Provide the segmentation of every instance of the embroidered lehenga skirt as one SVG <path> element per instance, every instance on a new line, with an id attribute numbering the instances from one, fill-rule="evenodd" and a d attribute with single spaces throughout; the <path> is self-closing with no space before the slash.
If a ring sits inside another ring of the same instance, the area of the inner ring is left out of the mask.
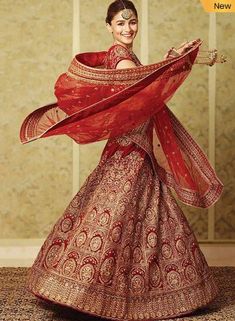
<path id="1" fill-rule="evenodd" d="M 150 122 L 123 136 L 108 140 L 98 165 L 68 206 L 61 218 L 57 222 L 43 245 L 29 274 L 28 286 L 33 293 L 40 297 L 85 313 L 103 318 L 118 320 L 154 320 L 168 318 L 187 314 L 207 304 L 216 296 L 218 291 L 215 282 L 191 228 L 167 186 L 160 181 L 149 156 L 144 147 L 151 149 L 151 138 L 152 126 Z"/>

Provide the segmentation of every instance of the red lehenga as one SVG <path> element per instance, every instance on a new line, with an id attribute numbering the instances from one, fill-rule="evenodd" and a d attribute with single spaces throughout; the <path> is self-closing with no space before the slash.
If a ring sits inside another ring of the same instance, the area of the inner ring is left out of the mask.
<path id="1" fill-rule="evenodd" d="M 183 202 L 195 206 L 208 207 L 217 200 L 223 187 L 201 150 L 165 105 L 162 99 L 162 107 L 157 114 L 149 110 L 150 117 L 125 133 L 119 134 L 113 128 L 109 130 L 109 138 L 97 167 L 89 176 L 80 190 L 75 196 L 45 241 L 31 269 L 28 280 L 28 287 L 37 296 L 78 310 L 90 314 L 114 320 L 154 320 L 174 317 L 189 313 L 208 304 L 219 293 L 216 284 L 195 237 L 185 217 L 168 188 L 172 187 Z M 61 83 L 70 77 L 80 82 L 75 70 L 78 62 L 74 60 L 65 78 L 57 82 L 57 92 L 60 87 L 64 89 L 58 111 L 58 103 L 48 106 L 29 116 L 24 123 L 21 130 L 21 140 L 26 143 L 27 137 L 38 138 L 35 131 L 45 138 L 49 122 L 54 134 L 58 134 L 58 128 L 79 142 L 98 140 L 98 136 L 103 139 L 105 134 L 86 132 L 84 125 L 76 113 L 76 106 L 65 101 L 70 89 Z M 138 59 L 121 46 L 113 46 L 104 56 L 103 62 L 106 68 L 114 69 L 117 63 L 123 59 L 132 59 L 138 65 Z M 83 134 L 74 132 L 74 123 Z M 88 68 L 82 76 L 87 77 Z M 68 112 L 68 108 L 74 108 L 72 112 Z M 85 120 L 91 116 L 85 114 Z M 66 106 L 67 113 L 64 117 Z"/>

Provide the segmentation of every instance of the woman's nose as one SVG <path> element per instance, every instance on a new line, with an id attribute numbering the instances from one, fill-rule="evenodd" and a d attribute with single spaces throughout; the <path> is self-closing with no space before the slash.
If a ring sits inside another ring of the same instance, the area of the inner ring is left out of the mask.
<path id="1" fill-rule="evenodd" d="M 124 28 L 125 31 L 130 31 L 131 29 L 129 25 L 130 24 L 126 24 Z"/>

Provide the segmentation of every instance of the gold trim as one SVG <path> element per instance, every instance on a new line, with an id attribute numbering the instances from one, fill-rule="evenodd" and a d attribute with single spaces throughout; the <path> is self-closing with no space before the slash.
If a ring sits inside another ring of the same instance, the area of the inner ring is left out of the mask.
<path id="1" fill-rule="evenodd" d="M 162 318 L 179 316 L 190 312 L 202 306 L 206 305 L 215 298 L 218 293 L 218 289 L 211 272 L 209 271 L 199 280 L 187 288 L 181 288 L 174 290 L 169 290 L 165 292 L 154 290 L 146 295 L 139 295 L 133 296 L 127 299 L 121 295 L 112 293 L 102 284 L 93 286 L 92 284 L 86 285 L 77 280 L 60 275 L 54 271 L 47 271 L 43 268 L 38 268 L 34 266 L 31 270 L 28 276 L 28 289 L 36 295 L 54 302 L 62 304 L 80 311 L 99 316 L 116 320 L 124 319 L 133 320 L 162 320 Z"/>
<path id="2" fill-rule="evenodd" d="M 137 81 L 142 80 L 149 75 L 157 70 L 175 63 L 180 60 L 201 45 L 202 41 L 198 40 L 198 43 L 190 50 L 186 53 L 178 57 L 162 61 L 158 63 L 152 64 L 145 66 L 138 66 L 134 68 L 120 69 L 114 69 L 116 70 L 108 69 L 96 68 L 85 65 L 79 61 L 79 54 L 74 58 L 71 63 L 66 74 L 70 77 L 82 81 L 91 83 L 92 78 L 93 82 L 102 85 L 106 84 L 121 85 L 119 84 L 127 85 L 131 83 L 135 83 Z M 186 68 L 192 66 L 189 56 L 187 57 Z M 90 54 L 92 55 L 96 53 L 86 53 L 88 59 Z"/>

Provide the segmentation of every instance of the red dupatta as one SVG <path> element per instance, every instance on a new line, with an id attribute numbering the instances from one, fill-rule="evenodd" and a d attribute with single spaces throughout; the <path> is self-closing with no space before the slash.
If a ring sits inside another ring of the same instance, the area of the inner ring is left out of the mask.
<path id="1" fill-rule="evenodd" d="M 181 200 L 190 205 L 202 207 L 208 207 L 217 200 L 222 190 L 222 185 L 204 154 L 196 143 L 166 106 L 166 102 L 170 99 L 189 74 L 198 52 L 201 41 L 197 41 L 193 48 L 183 55 L 151 65 L 119 70 L 107 69 L 102 68 L 106 54 L 105 52 L 79 54 L 72 61 L 67 73 L 62 74 L 58 79 L 55 85 L 55 94 L 58 102 L 39 108 L 28 116 L 23 123 L 20 132 L 20 137 L 23 144 L 39 138 L 65 134 L 74 139 L 77 143 L 84 144 L 119 136 L 131 130 L 151 118 L 154 120 L 153 149 L 156 161 L 156 169 L 161 180 L 174 189 Z"/>

